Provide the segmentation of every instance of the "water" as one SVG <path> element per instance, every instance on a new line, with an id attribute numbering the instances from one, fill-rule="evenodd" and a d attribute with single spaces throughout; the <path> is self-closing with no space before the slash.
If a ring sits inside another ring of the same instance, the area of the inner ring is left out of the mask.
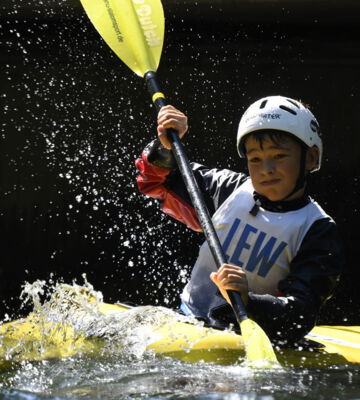
<path id="1" fill-rule="evenodd" d="M 207 364 L 188 364 L 172 359 L 161 359 L 148 356 L 139 359 L 123 356 L 94 358 L 80 355 L 72 358 L 56 360 L 49 360 L 36 363 L 25 362 L 13 369 L 2 373 L 0 377 L 0 398 L 11 399 L 180 399 L 239 399 L 243 400 L 304 399 L 358 399 L 360 379 L 358 368 L 333 368 L 325 371 L 320 370 L 297 369 L 274 371 L 258 371 L 239 366 L 222 366 Z"/>
<path id="2" fill-rule="evenodd" d="M 175 359 L 157 356 L 145 348 L 153 340 L 152 333 L 146 328 L 160 323 L 165 318 L 183 319 L 167 309 L 160 307 L 142 307 L 124 312 L 105 315 L 97 311 L 97 306 L 102 303 L 102 294 L 94 290 L 87 281 L 83 286 L 58 284 L 48 285 L 42 280 L 24 286 L 23 299 L 34 303 L 33 320 L 42 334 L 33 341 L 31 346 L 21 339 L 16 344 L 1 341 L 2 361 L 0 372 L 0 399 L 29 400 L 54 399 L 212 399 L 244 400 L 305 399 L 360 399 L 360 370 L 358 366 L 333 366 L 325 369 L 293 368 L 267 369 L 254 369 L 243 365 L 241 360 L 235 365 L 220 365 L 202 362 L 188 363 Z M 54 356 L 52 343 L 67 343 L 63 357 Z M 92 336 L 100 337 L 99 341 L 92 342 L 91 352 L 83 339 Z M 74 328 L 66 337 L 62 328 L 68 326 Z"/>

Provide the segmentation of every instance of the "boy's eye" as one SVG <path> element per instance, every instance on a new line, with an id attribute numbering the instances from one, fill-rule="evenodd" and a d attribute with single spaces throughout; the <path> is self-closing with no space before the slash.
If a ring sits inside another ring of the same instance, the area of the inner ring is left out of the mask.
<path id="1" fill-rule="evenodd" d="M 280 153 L 276 154 L 274 158 L 277 159 L 281 159 L 287 157 L 287 154 L 283 153 Z"/>
<path id="2" fill-rule="evenodd" d="M 260 158 L 258 157 L 252 157 L 247 160 L 251 163 L 255 163 L 260 162 Z"/>

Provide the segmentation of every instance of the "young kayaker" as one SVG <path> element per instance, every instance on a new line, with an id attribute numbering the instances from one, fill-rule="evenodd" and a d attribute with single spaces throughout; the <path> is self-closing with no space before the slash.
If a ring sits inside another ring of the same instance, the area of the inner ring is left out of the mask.
<path id="1" fill-rule="evenodd" d="M 191 164 L 196 179 L 202 192 L 227 259 L 228 264 L 222 266 L 218 272 L 207 243 L 202 245 L 190 279 L 183 291 L 181 298 L 181 309 L 184 313 L 206 321 L 209 325 L 226 326 L 236 323 L 232 310 L 226 300 L 226 289 L 237 290 L 241 295 L 249 316 L 263 328 L 271 340 L 287 345 L 302 338 L 315 324 L 321 307 L 332 294 L 343 265 L 343 252 L 338 232 L 334 220 L 308 195 L 306 184 L 309 173 L 320 169 L 323 149 L 319 125 L 311 111 L 299 101 L 280 96 L 271 96 L 259 100 L 250 106 L 241 118 L 237 135 L 237 147 L 240 157 L 246 157 L 249 174 L 222 169 L 211 169 L 196 163 Z M 165 130 L 174 127 L 182 138 L 188 130 L 187 116 L 170 105 L 161 109 L 158 115 L 158 138 L 148 145 L 136 165 L 140 173 L 137 180 L 140 191 L 149 196 L 160 200 L 163 211 L 197 231 L 202 230 L 172 154 Z"/>

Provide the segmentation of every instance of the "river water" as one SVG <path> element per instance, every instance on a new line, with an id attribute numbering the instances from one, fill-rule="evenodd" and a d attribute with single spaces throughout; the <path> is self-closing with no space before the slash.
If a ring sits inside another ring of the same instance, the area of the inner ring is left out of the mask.
<path id="1" fill-rule="evenodd" d="M 102 350 L 93 353 L 76 351 L 66 357 L 43 356 L 46 352 L 46 344 L 51 331 L 43 332 L 43 336 L 31 346 L 8 345 L 5 341 L 1 341 L 3 360 L 5 351 L 8 364 L 2 364 L 0 371 L 0 399 L 29 400 L 54 399 L 221 399 L 235 400 L 340 399 L 360 399 L 360 366 L 349 365 L 335 366 L 324 368 L 294 368 L 256 369 L 242 365 L 242 359 L 235 365 L 220 365 L 202 362 L 188 363 L 175 359 L 157 356 L 146 350 L 147 334 L 143 316 L 136 312 L 124 312 L 122 317 L 111 318 L 95 312 L 96 305 L 102 302 L 102 294 L 95 291 L 88 282 L 84 286 L 72 285 L 55 285 L 49 288 L 44 282 L 38 281 L 25 287 L 23 294 L 24 302 L 31 300 L 34 304 L 34 313 L 40 326 L 45 321 L 51 321 L 75 328 L 74 342 L 80 338 L 79 334 L 100 336 L 106 340 Z M 158 312 L 159 307 L 144 307 L 148 320 L 154 311 Z M 34 357 L 34 347 L 40 357 Z M 162 313 L 172 313 L 163 309 Z M 46 290 L 51 293 L 46 295 Z"/>
<path id="2" fill-rule="evenodd" d="M 91 358 L 82 356 L 77 356 L 72 358 L 44 361 L 37 363 L 25 362 L 18 367 L 1 374 L 0 398 L 8 399 L 120 399 L 203 399 L 255 400 L 292 399 L 360 399 L 360 380 L 358 368 L 344 367 L 325 370 L 293 369 L 275 371 L 259 371 L 239 366 L 222 366 L 207 364 L 190 364 L 171 359 L 148 358 L 134 359 L 123 357 Z"/>

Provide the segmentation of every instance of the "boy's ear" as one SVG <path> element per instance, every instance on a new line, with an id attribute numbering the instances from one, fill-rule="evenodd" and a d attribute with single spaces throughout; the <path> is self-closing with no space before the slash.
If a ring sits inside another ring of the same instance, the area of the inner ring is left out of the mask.
<path id="1" fill-rule="evenodd" d="M 318 147 L 317 146 L 313 146 L 313 147 L 307 149 L 306 160 L 306 169 L 307 171 L 311 171 L 316 168 L 318 167 L 319 157 L 320 156 Z"/>

